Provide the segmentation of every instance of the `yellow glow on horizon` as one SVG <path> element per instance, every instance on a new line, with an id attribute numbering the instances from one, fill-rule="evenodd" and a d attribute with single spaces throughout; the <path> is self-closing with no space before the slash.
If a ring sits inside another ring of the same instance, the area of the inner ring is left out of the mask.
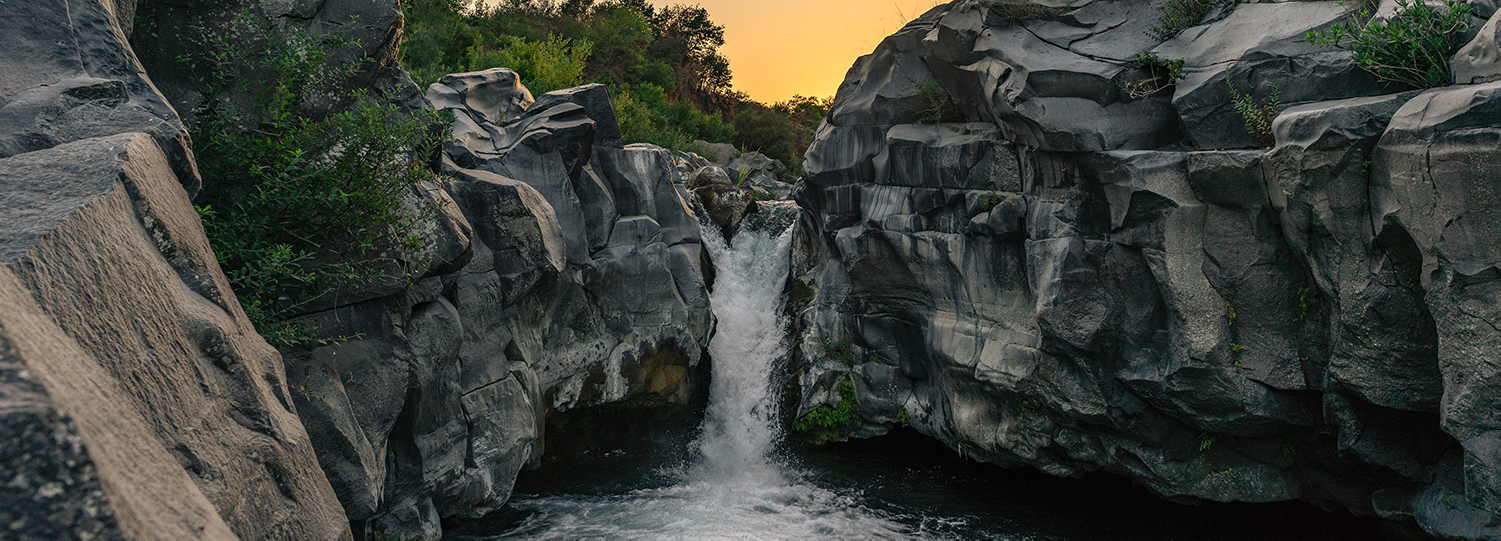
<path id="1" fill-rule="evenodd" d="M 653 0 L 653 5 L 698 4 L 708 10 L 712 20 L 726 28 L 726 44 L 720 50 L 730 61 L 735 89 L 749 94 L 753 99 L 768 103 L 786 100 L 795 94 L 816 97 L 832 96 L 856 58 L 870 53 L 881 40 L 944 0 Z"/>

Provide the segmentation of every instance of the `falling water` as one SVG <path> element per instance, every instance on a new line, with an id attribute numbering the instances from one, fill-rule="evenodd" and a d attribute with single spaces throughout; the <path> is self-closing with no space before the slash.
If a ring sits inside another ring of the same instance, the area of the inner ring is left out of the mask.
<path id="1" fill-rule="evenodd" d="M 635 490 L 624 494 L 517 497 L 511 505 L 531 514 L 507 536 L 535 538 L 627 537 L 672 538 L 738 537 L 806 538 L 816 537 L 881 538 L 907 537 L 916 532 L 880 512 L 861 506 L 856 493 L 823 488 L 774 453 L 781 438 L 773 373 L 788 353 L 787 318 L 781 314 L 792 232 L 743 229 L 728 243 L 709 225 L 704 240 L 716 266 L 716 281 L 711 297 L 718 328 L 709 346 L 713 361 L 710 400 L 696 445 L 698 453 L 693 462 L 675 473 L 677 481 L 668 487 Z"/>

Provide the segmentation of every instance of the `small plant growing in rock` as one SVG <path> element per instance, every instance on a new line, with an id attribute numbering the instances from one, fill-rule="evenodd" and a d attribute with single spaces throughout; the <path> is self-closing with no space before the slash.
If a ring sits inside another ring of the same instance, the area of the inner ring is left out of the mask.
<path id="1" fill-rule="evenodd" d="M 1161 13 L 1156 23 L 1146 31 L 1148 35 L 1159 41 L 1165 41 L 1175 36 L 1183 30 L 1199 24 L 1212 7 L 1222 2 L 1222 0 L 1170 0 L 1159 7 Z"/>
<path id="2" fill-rule="evenodd" d="M 834 359 L 848 366 L 854 366 L 855 357 L 851 346 L 847 343 L 830 344 L 826 343 L 824 346 L 824 352 L 826 357 Z"/>
<path id="3" fill-rule="evenodd" d="M 1454 0 L 1444 0 L 1442 5 L 1432 6 L 1421 0 L 1397 0 L 1395 14 L 1389 19 L 1375 20 L 1370 9 L 1363 9 L 1357 16 L 1357 22 L 1336 23 L 1325 30 L 1309 31 L 1303 39 L 1308 42 L 1349 51 L 1357 65 L 1374 74 L 1378 79 L 1421 88 L 1431 88 L 1453 84 L 1453 76 L 1449 60 L 1464 44 L 1463 37 L 1469 27 L 1472 9 L 1468 4 Z"/>
<path id="4" fill-rule="evenodd" d="M 804 416 L 792 426 L 794 431 L 808 433 L 816 443 L 823 443 L 846 436 L 864 425 L 865 419 L 860 415 L 858 406 L 855 400 L 855 393 L 852 381 L 844 378 L 835 386 L 841 400 L 834 406 L 822 405 Z"/>
<path id="5" fill-rule="evenodd" d="M 1236 323 L 1237 318 L 1237 314 L 1235 309 L 1232 303 L 1227 302 L 1226 305 L 1227 312 L 1226 317 L 1228 325 L 1233 327 Z"/>
<path id="6" fill-rule="evenodd" d="M 1132 99 L 1142 99 L 1156 94 L 1162 90 L 1173 86 L 1176 81 L 1184 79 L 1185 75 L 1183 70 L 1185 61 L 1181 59 L 1167 60 L 1162 59 L 1154 52 L 1149 51 L 1138 55 L 1135 61 L 1150 72 L 1151 77 L 1133 82 L 1122 78 L 1116 85 Z"/>
<path id="7" fill-rule="evenodd" d="M 1002 202 L 1002 198 L 996 193 L 990 193 L 981 197 L 980 202 L 982 211 L 988 212 L 988 211 L 992 210 Z"/>
<path id="8" fill-rule="evenodd" d="M 1233 353 L 1238 354 L 1243 353 L 1247 348 L 1245 345 L 1237 343 L 1231 343 L 1231 349 Z M 1237 361 L 1235 366 L 1239 366 L 1239 361 Z"/>
<path id="9" fill-rule="evenodd" d="M 1199 436 L 1200 441 L 1199 450 L 1201 452 L 1209 450 L 1215 442 L 1215 437 L 1207 433 L 1201 433 Z"/>
<path id="10" fill-rule="evenodd" d="M 1293 323 L 1299 323 L 1307 320 L 1310 314 L 1317 306 L 1318 299 L 1314 294 L 1311 288 L 1304 287 L 1298 290 L 1299 306 L 1300 313 L 1298 317 L 1293 320 Z"/>
<path id="11" fill-rule="evenodd" d="M 1281 112 L 1280 93 L 1279 85 L 1274 83 L 1266 99 L 1258 100 L 1248 93 L 1241 93 L 1231 80 L 1228 72 L 1225 73 L 1226 83 L 1232 98 L 1233 105 L 1236 110 L 1243 118 L 1247 131 L 1257 139 L 1262 145 L 1270 147 L 1275 145 L 1275 136 L 1272 130 L 1272 123 Z"/>

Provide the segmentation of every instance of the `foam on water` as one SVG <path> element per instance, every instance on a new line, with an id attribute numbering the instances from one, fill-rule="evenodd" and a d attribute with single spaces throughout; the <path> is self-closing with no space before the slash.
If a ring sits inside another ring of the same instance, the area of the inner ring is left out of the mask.
<path id="1" fill-rule="evenodd" d="M 773 373 L 788 352 L 787 319 L 782 315 L 783 289 L 788 271 L 791 228 L 781 232 L 753 231 L 745 227 L 727 244 L 713 225 L 706 226 L 704 242 L 716 266 L 716 282 L 711 297 L 718 324 L 709 348 L 714 362 L 709 403 L 697 443 L 698 457 L 676 474 L 676 485 L 612 495 L 517 496 L 510 504 L 531 514 L 507 536 L 534 538 L 806 538 L 811 537 L 896 538 L 920 535 L 886 513 L 861 506 L 855 494 L 826 489 L 808 481 L 809 477 L 780 461 L 773 452 L 780 438 Z"/>

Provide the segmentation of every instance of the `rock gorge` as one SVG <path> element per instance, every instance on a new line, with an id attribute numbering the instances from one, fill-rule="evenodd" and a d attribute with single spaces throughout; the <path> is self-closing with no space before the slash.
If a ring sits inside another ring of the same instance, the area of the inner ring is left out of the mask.
<path id="1" fill-rule="evenodd" d="M 713 267 L 702 245 L 704 223 L 732 232 L 744 219 L 796 221 L 788 307 L 797 331 L 788 377 L 790 419 L 840 401 L 839 382 L 851 381 L 863 425 L 844 436 L 872 437 L 906 422 L 973 459 L 1062 475 L 1107 471 L 1180 501 L 1300 501 L 1418 525 L 1438 537 L 1495 538 L 1501 502 L 1498 234 L 1501 103 L 1494 6 L 1474 1 L 1477 33 L 1452 61 L 1461 84 L 1419 92 L 1385 87 L 1340 52 L 1300 41 L 1348 14 L 1336 1 L 1219 4 L 1202 22 L 1163 42 L 1148 36 L 1162 3 L 1139 0 L 1016 3 L 957 0 L 918 17 L 853 66 L 816 138 L 796 188 L 777 182 L 782 165 L 717 147 L 700 156 L 622 142 L 607 87 L 593 85 L 533 96 L 508 69 L 450 75 L 422 90 L 394 62 L 403 24 L 395 0 L 249 1 L 234 6 L 183 0 L 33 0 L 0 3 L 0 28 L 15 41 L 0 48 L 0 449 L 0 521 L 15 538 L 348 538 L 374 534 L 437 539 L 444 517 L 478 517 L 505 505 L 518 472 L 543 458 L 550 425 L 603 412 L 690 409 L 707 387 Z M 338 292 L 308 307 L 297 321 L 343 341 L 279 352 L 256 334 L 219 267 L 191 201 L 200 183 L 185 123 L 202 91 L 176 58 L 211 35 L 233 35 L 241 7 L 291 30 L 352 36 L 365 59 L 353 81 L 405 106 L 452 112 L 452 136 L 432 165 L 445 180 L 412 193 L 443 210 L 422 225 L 423 248 L 389 258 L 422 267 L 412 280 L 395 279 Z M 1271 125 L 1276 144 L 1263 149 L 1231 104 L 1236 89 L 1276 87 L 1289 107 Z M 1146 53 L 1184 61 L 1184 79 L 1158 93 L 1136 98 L 1121 84 L 1153 76 L 1135 59 Z M 756 187 L 797 202 L 758 203 L 724 171 L 752 167 Z"/>

